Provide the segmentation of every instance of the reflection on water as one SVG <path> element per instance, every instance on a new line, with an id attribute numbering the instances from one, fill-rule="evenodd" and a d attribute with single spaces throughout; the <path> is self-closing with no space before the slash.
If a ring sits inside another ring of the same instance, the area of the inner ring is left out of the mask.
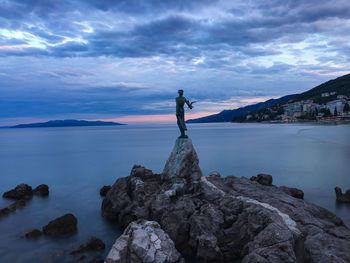
<path id="1" fill-rule="evenodd" d="M 101 200 L 98 190 L 104 185 L 113 183 L 117 178 L 128 175 L 133 164 L 140 164 L 160 173 L 178 135 L 178 131 L 175 125 L 154 126 L 88 127 L 32 129 L 0 129 L 0 193 L 6 191 L 21 183 L 27 183 L 34 187 L 43 183 L 48 184 L 50 188 L 49 198 L 34 197 L 24 208 L 0 220 L 0 262 L 28 262 L 35 257 L 38 262 L 47 260 L 50 255 L 72 250 L 92 236 L 97 236 L 105 242 L 107 247 L 106 252 L 120 232 L 116 225 L 101 218 L 100 213 Z M 350 226 L 350 206 L 335 204 L 334 186 L 339 186 L 345 189 L 350 189 L 350 161 L 350 125 L 329 126 L 269 124 L 189 124 L 189 135 L 192 139 L 198 154 L 204 175 L 216 169 L 224 176 L 230 175 L 250 177 L 259 173 L 273 174 L 274 184 L 301 188 L 305 193 L 305 199 L 325 207 L 339 216 Z M 68 238 L 60 239 L 41 238 L 37 240 L 27 240 L 19 238 L 22 234 L 34 228 L 40 228 L 54 218 L 70 212 L 78 218 L 78 233 Z M 0 208 L 7 206 L 11 201 L 0 198 Z"/>

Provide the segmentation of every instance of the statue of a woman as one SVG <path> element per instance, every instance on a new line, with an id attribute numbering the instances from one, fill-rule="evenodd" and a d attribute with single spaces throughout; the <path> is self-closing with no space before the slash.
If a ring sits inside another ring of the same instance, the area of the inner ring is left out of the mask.
<path id="1" fill-rule="evenodd" d="M 188 136 L 184 134 L 187 129 L 185 122 L 184 113 L 184 104 L 186 103 L 191 110 L 193 108 L 192 104 L 195 102 L 190 102 L 184 97 L 183 96 L 183 90 L 178 90 L 179 95 L 176 99 L 176 110 L 177 124 L 180 130 L 181 134 L 182 135 L 178 138 L 188 138 Z"/>

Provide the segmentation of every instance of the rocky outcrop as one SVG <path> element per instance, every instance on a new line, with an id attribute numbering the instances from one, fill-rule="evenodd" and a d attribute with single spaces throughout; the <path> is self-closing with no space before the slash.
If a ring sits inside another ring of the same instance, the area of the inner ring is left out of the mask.
<path id="1" fill-rule="evenodd" d="M 336 199 L 338 202 L 345 203 L 350 203 L 350 189 L 345 192 L 345 194 L 342 193 L 342 189 L 339 187 L 335 187 Z"/>
<path id="2" fill-rule="evenodd" d="M 270 186 L 272 185 L 272 180 L 273 182 L 272 176 L 268 174 L 259 174 L 256 176 L 254 176 L 249 179 L 252 181 L 256 181 L 261 184 L 263 185 Z"/>
<path id="3" fill-rule="evenodd" d="M 33 190 L 33 194 L 41 196 L 48 196 L 49 194 L 49 188 L 46 184 L 42 184 L 38 186 Z"/>
<path id="4" fill-rule="evenodd" d="M 281 263 L 338 263 L 350 262 L 350 232 L 344 224 L 342 220 L 327 210 L 286 193 L 286 189 L 272 185 L 272 176 L 258 176 L 256 180 L 252 180 L 230 176 L 224 178 L 216 177 L 202 177 L 198 163 L 198 159 L 191 142 L 177 141 L 161 176 L 151 174 L 150 170 L 137 166 L 133 167 L 130 176 L 118 179 L 108 193 L 102 204 L 102 213 L 104 217 L 117 221 L 121 227 L 126 227 L 132 222 L 139 219 L 156 221 L 175 243 L 175 247 L 183 256 L 197 259 L 200 262 Z M 125 247 L 125 241 L 117 244 Z M 194 176 L 190 175 L 193 170 Z M 176 171 L 180 168 L 182 172 Z M 142 172 L 138 169 L 148 172 Z"/>
<path id="5" fill-rule="evenodd" d="M 299 199 L 303 199 L 304 197 L 304 192 L 301 190 L 296 188 L 292 188 L 284 186 L 280 186 L 279 188 L 286 193 L 291 196 Z"/>
<path id="6" fill-rule="evenodd" d="M 33 194 L 32 187 L 26 184 L 19 184 L 13 189 L 9 191 L 4 193 L 3 196 L 5 198 L 18 199 L 16 200 L 25 199 L 29 199 L 31 198 Z"/>
<path id="7" fill-rule="evenodd" d="M 9 214 L 16 211 L 18 208 L 22 208 L 26 206 L 26 204 L 25 200 L 19 200 L 15 202 L 10 205 L 9 206 L 2 209 L 0 209 L 0 218 Z"/>
<path id="8" fill-rule="evenodd" d="M 77 221 L 76 217 L 72 214 L 67 214 L 63 216 L 51 221 L 45 226 L 43 228 L 43 233 L 50 236 L 61 236 L 68 235 L 74 233 L 77 229 Z"/>
<path id="9" fill-rule="evenodd" d="M 107 185 L 103 186 L 100 190 L 100 195 L 104 197 L 112 187 L 110 186 L 105 186 Z"/>
<path id="10" fill-rule="evenodd" d="M 106 259 L 106 263 L 126 263 L 130 262 L 137 263 L 182 263 L 184 261 L 179 252 L 175 248 L 174 242 L 169 237 L 160 227 L 158 223 L 154 221 L 139 220 L 132 223 L 127 227 L 122 235 L 116 241 L 112 247 Z"/>

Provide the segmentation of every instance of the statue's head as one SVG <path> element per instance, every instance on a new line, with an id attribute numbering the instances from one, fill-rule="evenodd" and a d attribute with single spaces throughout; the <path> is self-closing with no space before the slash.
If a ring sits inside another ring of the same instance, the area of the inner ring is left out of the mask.
<path id="1" fill-rule="evenodd" d="M 181 88 L 179 91 L 178 89 L 178 93 L 181 97 L 183 94 L 183 90 Z"/>

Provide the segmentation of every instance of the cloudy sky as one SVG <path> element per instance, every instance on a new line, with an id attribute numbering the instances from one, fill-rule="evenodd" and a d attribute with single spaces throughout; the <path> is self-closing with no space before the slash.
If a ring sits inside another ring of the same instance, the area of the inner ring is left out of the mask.
<path id="1" fill-rule="evenodd" d="M 71 118 L 117 120 L 125 122 L 168 121 L 173 118 L 175 97 L 179 88 L 184 89 L 186 98 L 199 101 L 188 118 L 212 113 L 307 90 L 325 81 L 350 72 L 350 0 L 246 0 L 229 1 L 199 0 L 64 0 L 56 1 L 34 0 L 0 0 L 0 126 L 42 120 Z"/>

